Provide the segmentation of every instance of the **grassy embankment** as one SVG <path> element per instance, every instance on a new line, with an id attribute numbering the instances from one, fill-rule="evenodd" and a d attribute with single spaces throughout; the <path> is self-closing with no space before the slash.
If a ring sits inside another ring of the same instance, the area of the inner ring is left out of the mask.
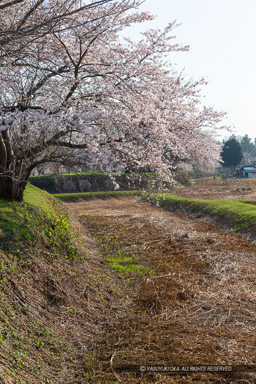
<path id="1" fill-rule="evenodd" d="M 76 256 L 76 251 L 72 243 L 72 231 L 65 213 L 61 208 L 57 200 L 47 193 L 33 186 L 29 185 L 26 189 L 23 203 L 12 202 L 0 199 L 0 246 L 2 251 L 18 254 L 25 249 L 32 249 L 38 245 L 38 241 L 45 243 L 49 248 L 49 255 L 56 257 L 55 252 L 58 247 L 62 247 L 67 259 Z"/>
<path id="2" fill-rule="evenodd" d="M 90 379 L 94 372 L 95 358 L 95 345 L 98 336 L 106 326 L 113 326 L 123 314 L 122 300 L 127 294 L 129 276 L 149 273 L 133 256 L 122 251 L 121 246 L 116 239 L 111 240 L 101 233 L 96 241 L 89 237 L 76 219 L 68 218 L 59 200 L 47 193 L 29 184 L 25 190 L 24 203 L 10 202 L 0 199 L 0 384 L 37 384 L 41 383 L 58 384 L 81 382 L 100 383 Z M 104 195 L 100 193 L 86 194 L 86 198 L 101 198 L 114 196 L 112 192 Z M 115 196 L 132 195 L 136 192 L 116 192 Z M 68 197 L 73 201 L 74 195 Z M 79 193 L 75 198 L 81 198 Z"/>
<path id="3" fill-rule="evenodd" d="M 75 173 L 68 173 L 58 174 L 50 174 L 40 175 L 30 176 L 30 178 L 49 178 L 58 177 L 62 178 L 63 177 L 82 176 L 101 176 L 112 175 L 112 173 L 111 172 L 107 172 L 87 171 L 89 172 Z M 126 175 L 131 176 L 135 175 L 136 176 L 141 175 L 146 176 L 150 178 L 155 178 L 156 176 L 157 175 L 151 172 L 143 173 L 129 173 L 121 172 L 120 176 L 121 175 L 124 176 Z"/>
<path id="4" fill-rule="evenodd" d="M 114 198 L 128 196 L 134 196 L 138 194 L 138 192 L 136 191 L 111 191 L 107 192 L 92 192 L 72 193 L 68 193 L 58 194 L 52 195 L 64 202 L 76 202 L 80 200 L 101 199 Z"/>
<path id="5" fill-rule="evenodd" d="M 256 231 L 256 205 L 249 202 L 236 200 L 198 200 L 180 197 L 168 194 L 162 195 L 156 193 L 155 197 L 158 201 L 159 206 L 163 208 L 175 211 L 181 211 L 207 217 L 210 217 L 218 223 L 224 224 L 231 228 L 236 232 L 247 233 Z"/>
<path id="6" fill-rule="evenodd" d="M 87 382 L 93 369 L 95 359 L 94 350 L 96 337 L 107 324 L 114 323 L 122 297 L 123 282 L 116 276 L 108 263 L 104 263 L 97 244 L 85 234 L 77 222 L 71 223 L 59 201 L 47 193 L 28 184 L 23 203 L 10 202 L 0 199 L 0 384 L 37 384 L 41 383 L 58 384 L 77 382 Z M 106 316 L 106 309 L 112 306 L 116 308 Z M 109 264 L 114 260 L 108 260 Z"/>
<path id="7" fill-rule="evenodd" d="M 69 342 L 72 333 L 63 328 L 64 332 L 56 329 L 55 323 L 60 316 L 54 314 L 59 305 L 63 303 L 63 319 L 67 324 L 74 320 L 72 310 L 64 294 L 62 280 L 64 268 L 67 272 L 66 281 L 74 272 L 75 266 L 83 264 L 84 255 L 78 253 L 75 247 L 72 231 L 68 220 L 59 203 L 47 193 L 29 185 L 26 189 L 24 203 L 9 202 L 0 198 L 0 383 L 57 383 L 68 377 L 77 362 L 78 354 L 73 342 Z"/>

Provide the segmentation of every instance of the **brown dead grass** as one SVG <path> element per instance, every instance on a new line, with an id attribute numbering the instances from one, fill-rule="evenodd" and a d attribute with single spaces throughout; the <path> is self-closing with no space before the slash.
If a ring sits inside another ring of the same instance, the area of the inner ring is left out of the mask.
<path id="1" fill-rule="evenodd" d="M 71 217 L 77 237 L 77 245 L 80 249 L 82 256 L 87 249 L 86 260 L 82 262 L 76 260 L 70 261 L 65 259 L 65 255 L 55 258 L 50 257 L 46 248 L 25 250 L 20 255 L 20 259 L 14 263 L 15 268 L 7 277 L 0 292 L 1 296 L 1 306 L 8 316 L 4 320 L 0 318 L 0 330 L 5 330 L 4 337 L 4 343 L 0 343 L 0 384 L 36 384 L 43 383 L 80 384 L 85 383 L 85 374 L 94 365 L 94 350 L 96 342 L 107 329 L 111 329 L 119 321 L 126 307 L 128 300 L 122 291 L 125 287 L 119 277 L 111 271 L 101 257 L 99 245 L 90 236 L 75 217 Z M 12 255 L 5 255 L 0 253 L 1 261 L 12 263 Z M 35 368 L 39 363 L 40 369 Z M 41 340 L 44 344 L 37 344 Z"/>
<path id="2" fill-rule="evenodd" d="M 210 200 L 223 199 L 232 199 L 256 201 L 256 179 L 227 179 L 219 180 L 211 178 L 204 178 L 196 180 L 196 184 L 173 191 L 170 193 L 176 194 L 180 196 L 189 198 Z"/>
<path id="3" fill-rule="evenodd" d="M 141 276 L 122 276 L 123 281 L 129 284 L 131 290 L 123 308 L 123 316 L 113 322 L 113 327 L 103 334 L 98 345 L 98 359 L 90 383 L 109 383 L 118 382 L 130 384 L 135 383 L 255 383 L 256 377 L 254 373 L 237 372 L 229 375 L 204 373 L 183 375 L 160 374 L 154 373 L 139 375 L 135 373 L 119 373 L 117 367 L 121 365 L 241 365 L 256 364 L 256 322 L 255 317 L 256 305 L 255 282 L 256 268 L 255 247 L 238 236 L 220 230 L 212 225 L 201 223 L 185 215 L 175 214 L 141 203 L 135 198 L 122 198 L 103 201 L 94 201 L 69 204 L 69 209 L 78 216 L 85 227 L 90 229 L 91 234 L 99 238 L 104 248 L 104 236 L 114 236 L 118 241 L 112 245 L 112 250 L 116 251 L 120 244 L 127 254 L 132 254 L 137 263 L 154 269 L 154 274 Z"/>

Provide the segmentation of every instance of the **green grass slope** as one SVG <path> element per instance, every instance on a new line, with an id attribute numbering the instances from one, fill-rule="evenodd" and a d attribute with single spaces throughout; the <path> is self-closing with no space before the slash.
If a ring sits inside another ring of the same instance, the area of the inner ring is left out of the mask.
<path id="1" fill-rule="evenodd" d="M 51 245 L 50 255 L 55 256 L 55 248 L 62 247 L 63 251 L 67 257 L 72 257 L 72 254 L 75 254 L 75 248 L 71 245 L 72 231 L 67 218 L 59 203 L 49 194 L 29 184 L 26 189 L 23 203 L 13 202 L 0 199 L 0 248 L 7 252 L 12 252 L 12 256 L 23 249 L 32 249 L 42 245 Z"/>
<path id="2" fill-rule="evenodd" d="M 138 192 L 136 191 L 111 191 L 107 192 L 94 192 L 74 193 L 70 193 L 56 194 L 52 196 L 54 196 L 58 199 L 64 202 L 75 202 L 80 200 L 101 199 L 113 198 L 130 196 L 134 196 L 138 194 Z"/>
<path id="3" fill-rule="evenodd" d="M 10 202 L 0 199 L 0 384 L 60 384 L 89 382 L 95 358 L 93 341 L 109 321 L 104 314 L 107 307 L 119 299 L 120 287 L 115 290 L 118 283 L 109 271 L 106 263 L 94 265 L 84 250 L 90 248 L 83 238 L 79 238 L 79 224 L 72 224 L 61 206 L 61 201 L 29 184 L 26 189 L 23 203 Z M 118 310 L 109 311 L 111 322 L 117 317 Z M 88 291 L 90 291 L 90 306 L 88 302 Z M 110 296 L 110 290 L 116 294 Z M 74 227 L 77 237 L 74 235 Z"/>
<path id="4" fill-rule="evenodd" d="M 50 174 L 40 175 L 30 176 L 31 179 L 36 178 L 51 178 L 56 177 L 58 178 L 76 176 L 101 176 L 110 175 L 113 173 L 109 172 L 91 171 L 87 171 L 89 172 L 73 173 L 54 174 Z M 138 173 L 134 172 L 130 173 L 121 172 L 121 175 L 125 175 L 134 176 L 142 175 L 151 178 L 155 178 L 156 176 L 156 174 L 151 172 L 143 173 Z"/>
<path id="5" fill-rule="evenodd" d="M 9 202 L 5 200 L 0 200 L 0 383 L 51 383 L 63 382 L 71 366 L 75 364 L 72 345 L 60 332 L 56 331 L 51 320 L 46 318 L 51 312 L 47 307 L 47 303 L 51 300 L 57 300 L 58 293 L 57 284 L 61 284 L 60 277 L 54 280 L 54 264 L 61 268 L 65 267 L 69 275 L 71 262 L 81 263 L 72 239 L 73 235 L 67 218 L 58 203 L 48 194 L 28 184 L 23 203 Z"/>
<path id="6" fill-rule="evenodd" d="M 190 213 L 207 217 L 210 217 L 217 222 L 221 223 L 233 228 L 234 231 L 244 233 L 256 233 L 256 205 L 249 202 L 236 200 L 198 200 L 180 197 L 175 195 L 167 194 L 155 194 L 153 200 L 148 196 L 145 200 L 150 200 L 159 205 L 160 207 L 174 211 L 181 211 L 186 213 Z"/>

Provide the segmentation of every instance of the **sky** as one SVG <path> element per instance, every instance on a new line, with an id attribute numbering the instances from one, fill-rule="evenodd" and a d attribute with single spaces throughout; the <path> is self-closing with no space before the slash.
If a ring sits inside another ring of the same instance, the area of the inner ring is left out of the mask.
<path id="1" fill-rule="evenodd" d="M 155 20 L 129 29 L 127 33 L 131 38 L 138 38 L 139 32 L 152 28 L 162 29 L 170 22 L 175 20 L 182 25 L 174 30 L 178 43 L 190 46 L 190 52 L 170 53 L 170 61 L 175 64 L 175 69 L 179 71 L 183 70 L 188 79 L 198 80 L 203 77 L 207 80 L 208 85 L 202 89 L 204 104 L 212 106 L 217 110 L 228 112 L 224 123 L 232 127 L 232 133 L 242 136 L 246 134 L 251 138 L 256 138 L 256 24 L 255 20 L 256 14 L 256 0 L 145 0 L 139 9 L 143 11 L 147 11 L 156 16 Z M 230 136 L 229 132 L 224 132 L 223 136 Z"/>

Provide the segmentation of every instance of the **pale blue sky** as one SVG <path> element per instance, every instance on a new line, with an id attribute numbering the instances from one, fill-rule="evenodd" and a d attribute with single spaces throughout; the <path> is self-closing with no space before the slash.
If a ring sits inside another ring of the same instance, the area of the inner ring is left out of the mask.
<path id="1" fill-rule="evenodd" d="M 203 90 L 205 104 L 213 106 L 217 109 L 228 112 L 227 124 L 234 126 L 234 133 L 240 135 L 248 134 L 252 138 L 256 137 L 256 0 L 145 0 L 144 4 L 139 9 L 146 10 L 157 16 L 156 20 L 137 27 L 130 28 L 129 33 L 132 37 L 136 37 L 140 30 L 145 30 L 149 28 L 157 28 L 162 29 L 170 22 L 176 19 L 178 23 L 183 24 L 174 31 L 177 38 L 177 42 L 186 45 L 190 45 L 190 51 L 170 54 L 170 60 L 177 64 L 175 68 L 179 71 L 184 68 L 188 78 L 198 79 L 202 77 L 207 78 L 208 84 Z"/>

